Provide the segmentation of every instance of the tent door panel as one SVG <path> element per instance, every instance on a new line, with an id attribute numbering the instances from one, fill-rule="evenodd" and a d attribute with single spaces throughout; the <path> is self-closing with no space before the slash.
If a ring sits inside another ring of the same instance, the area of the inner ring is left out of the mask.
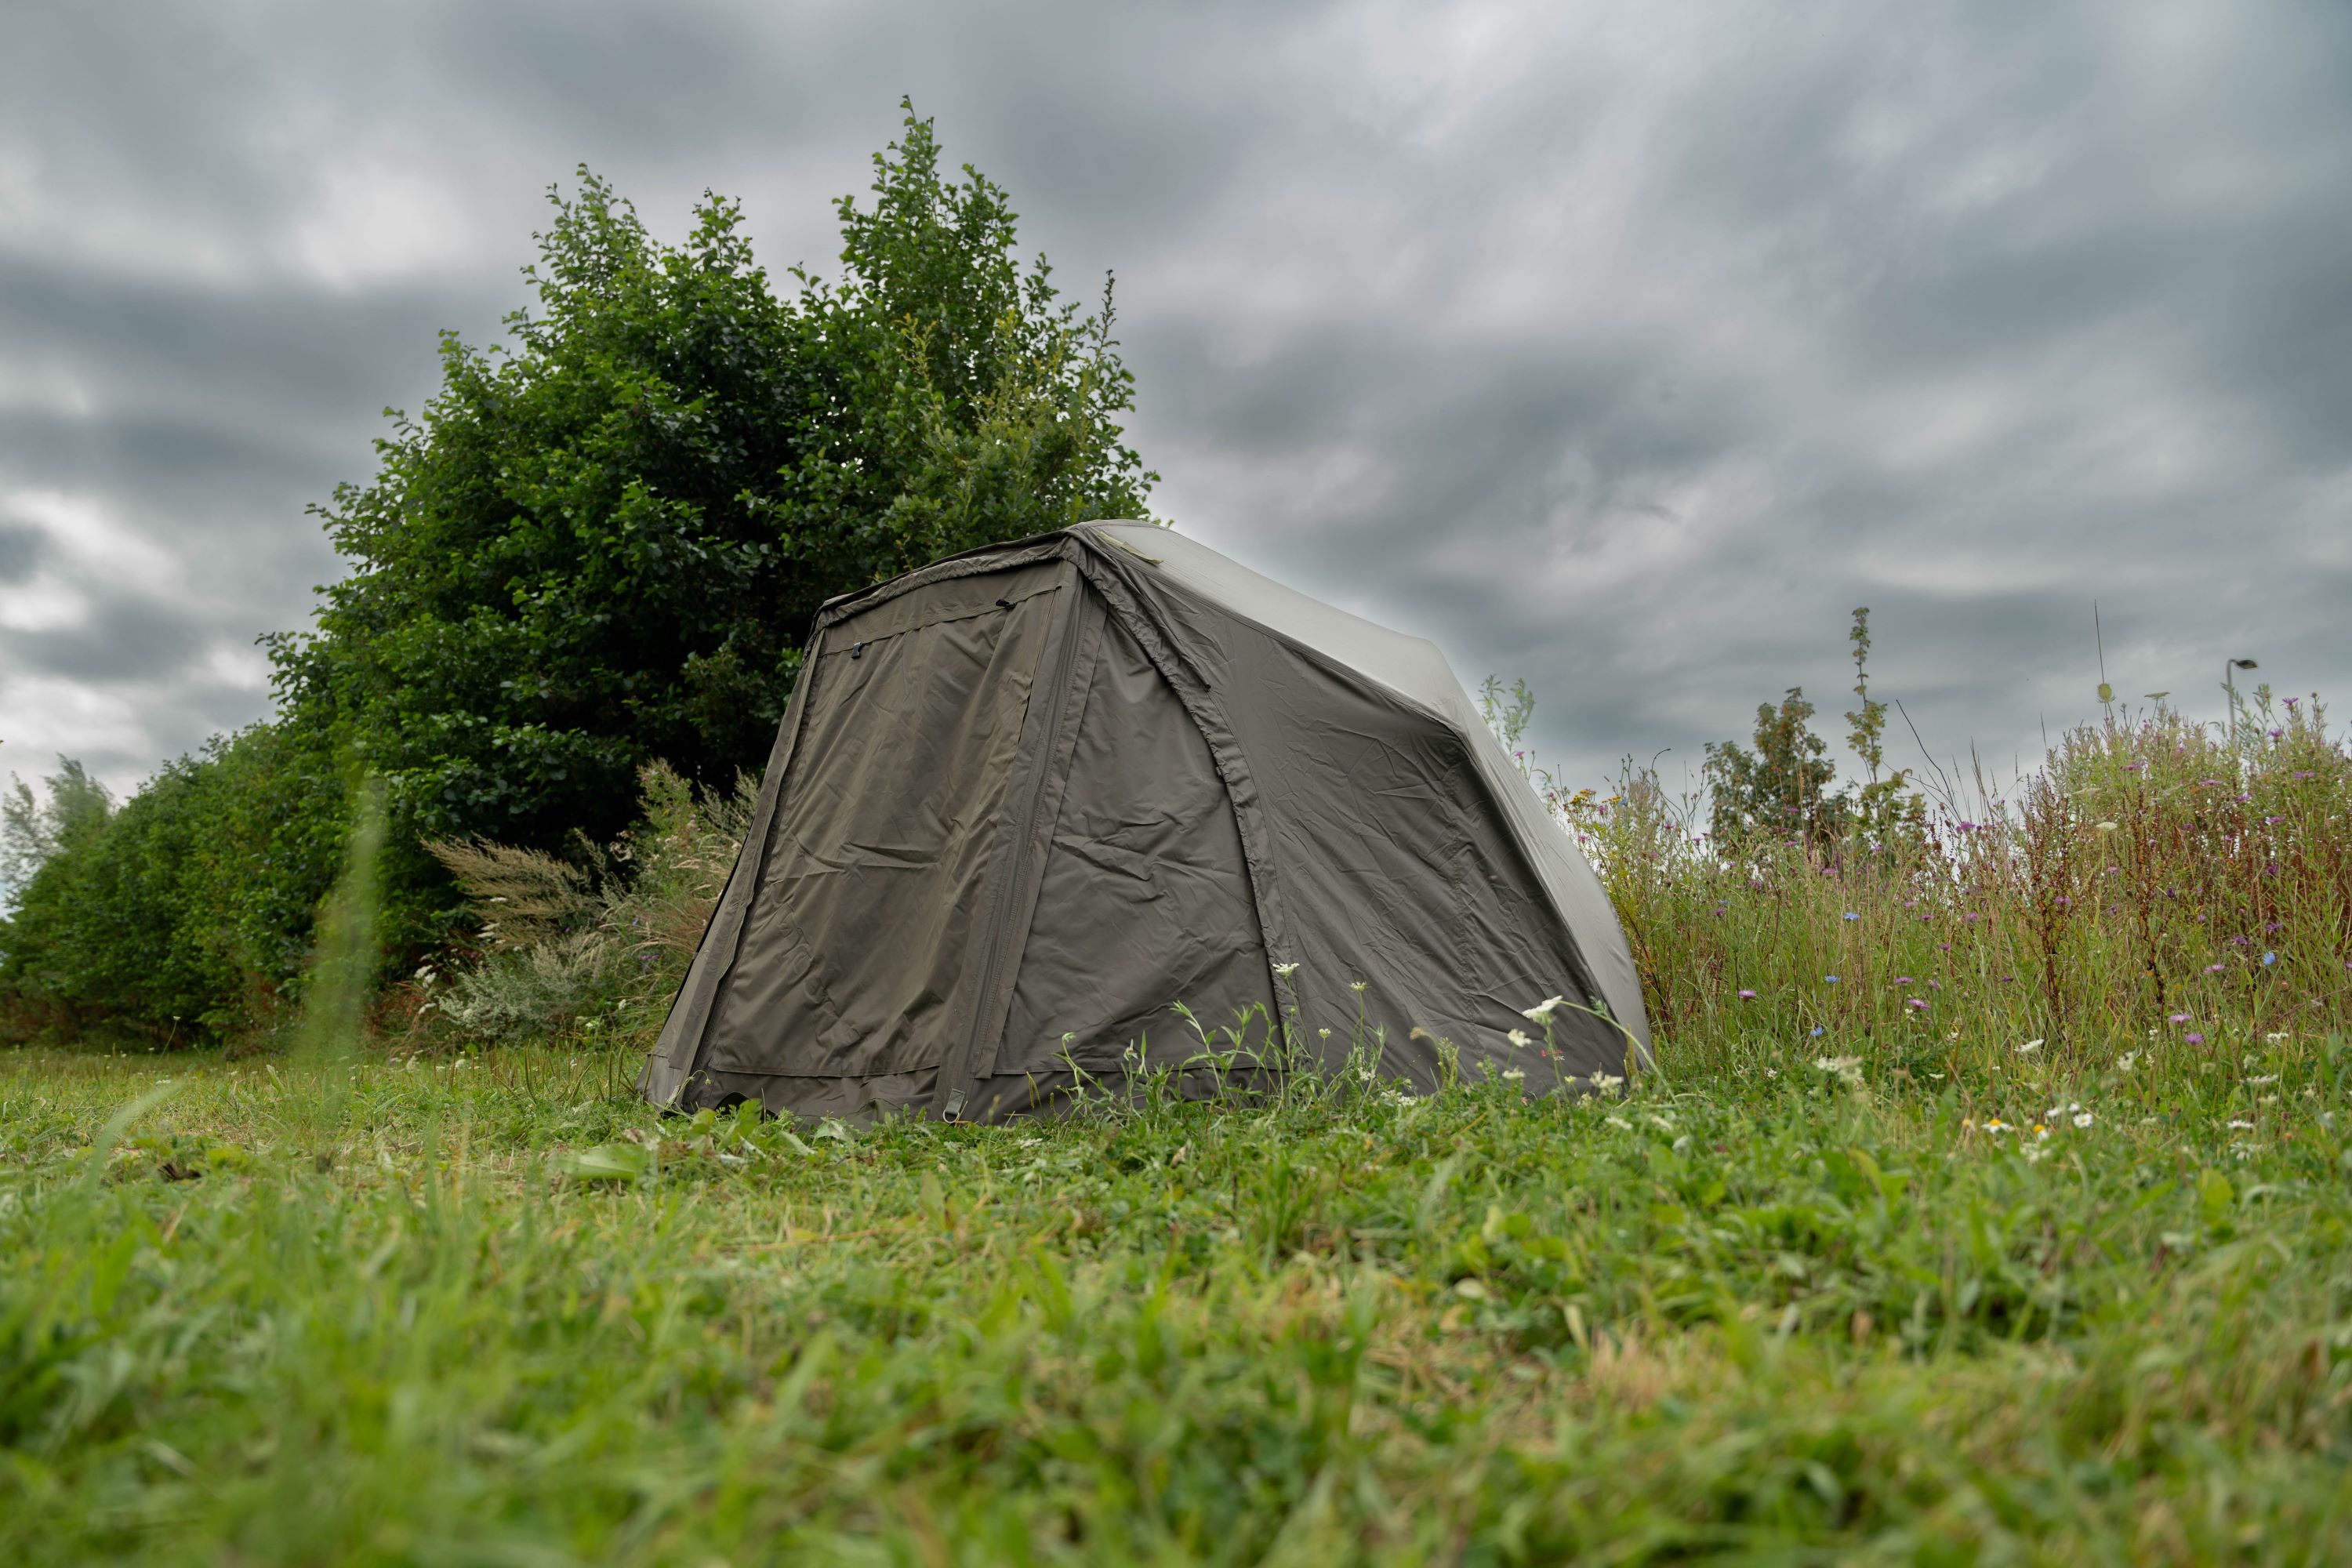
<path id="1" fill-rule="evenodd" d="M 1131 636 L 1115 622 L 1107 626 L 1071 742 L 1067 771 L 992 1071 L 1060 1080 L 1066 1033 L 1072 1057 L 1089 1072 L 1118 1072 L 1124 1048 L 1148 1034 L 1154 1061 L 1175 1062 L 1199 1047 L 1170 1004 L 1183 1002 L 1213 1027 L 1257 1005 L 1274 1017 L 1269 973 L 1232 802 L 1199 728 Z"/>
<path id="2" fill-rule="evenodd" d="M 975 957 L 1011 773 L 1043 655 L 1064 610 L 1062 585 L 1024 582 L 1017 595 L 1002 578 L 940 585 L 921 607 L 896 601 L 889 618 L 853 619 L 829 630 L 807 701 L 804 731 L 782 793 L 736 959 L 713 1002 L 701 1066 L 715 1072 L 830 1078 L 901 1074 L 939 1066 L 968 1025 L 980 986 Z"/>

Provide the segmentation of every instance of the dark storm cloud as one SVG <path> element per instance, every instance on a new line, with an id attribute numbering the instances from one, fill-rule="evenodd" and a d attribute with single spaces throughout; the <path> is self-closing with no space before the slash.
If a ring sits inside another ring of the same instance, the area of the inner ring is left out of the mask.
<path id="1" fill-rule="evenodd" d="M 1879 690 L 1901 697 L 1939 760 L 1979 747 L 1999 767 L 2095 710 L 2091 602 L 2101 605 L 2108 672 L 2126 692 L 2165 689 L 2206 708 L 2224 653 L 2254 652 L 2289 689 L 2347 685 L 2352 656 L 2337 628 L 2352 573 L 2352 12 L 2326 5 L 2128 4 L 2076 6 L 1346 5 L 894 7 L 843 4 L 52 9 L 0 22 L 0 756 L 21 772 L 77 752 L 121 783 L 267 707 L 256 634 L 299 624 L 333 561 L 305 506 L 368 472 L 382 407 L 429 395 L 439 328 L 485 342 L 514 306 L 548 184 L 589 162 L 673 236 L 705 186 L 740 197 L 770 268 L 832 260 L 834 195 L 863 188 L 905 91 L 939 121 L 949 153 L 998 177 L 1074 293 L 1115 267 L 1144 451 L 1167 516 L 1265 570 L 1442 643 L 1463 675 L 1524 674 L 1538 690 L 1540 746 L 1577 777 L 1664 750 L 1668 774 L 1798 681 L 1842 731 L 1846 612 L 1873 605 Z"/>

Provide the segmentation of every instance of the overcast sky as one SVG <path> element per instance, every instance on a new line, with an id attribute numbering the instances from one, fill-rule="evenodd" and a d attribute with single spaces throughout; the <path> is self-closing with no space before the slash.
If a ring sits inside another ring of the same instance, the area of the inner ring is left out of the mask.
<path id="1" fill-rule="evenodd" d="M 2352 691 L 2352 5 L 2318 4 L 1906 5 L 939 5 L 31 4 L 0 16 L 0 770 L 32 774 L 73 753 L 119 787 L 268 707 L 257 633 L 298 626 L 338 564 L 305 506 L 370 473 L 383 408 L 425 401 L 440 328 L 485 342 L 516 305 L 549 184 L 586 161 L 673 237 L 705 186 L 742 199 L 765 263 L 833 265 L 832 196 L 863 186 L 910 92 L 948 148 L 1012 190 L 1024 236 L 1077 289 L 1114 268 L 1160 513 L 1259 569 L 1441 645 L 1463 677 L 1524 675 L 1538 692 L 1538 748 L 1580 783 L 1630 753 L 1695 772 L 1704 741 L 1747 734 L 1756 703 L 1801 681 L 1842 735 L 1847 611 L 1873 606 L 1879 691 L 1900 699 L 1939 757 L 1978 748 L 2001 769 L 2096 711 L 2095 598 L 2113 681 L 2219 715 L 2221 659 L 2250 655 L 2284 691 Z"/>

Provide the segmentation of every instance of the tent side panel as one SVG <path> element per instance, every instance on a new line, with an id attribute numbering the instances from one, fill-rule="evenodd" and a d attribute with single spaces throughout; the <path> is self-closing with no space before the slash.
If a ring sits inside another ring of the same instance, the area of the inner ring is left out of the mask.
<path id="1" fill-rule="evenodd" d="M 805 1110 L 792 1079 L 890 1079 L 901 1085 L 932 1075 L 969 1017 L 979 980 L 972 959 L 1013 761 L 1068 569 L 1057 563 L 942 583 L 884 602 L 828 629 L 791 774 L 784 782 L 734 963 L 716 989 L 698 1066 L 711 1081 L 768 1080 L 759 1097 L 773 1110 Z"/>
<path id="2" fill-rule="evenodd" d="M 1148 1035 L 1154 1058 L 1174 1061 L 1198 1046 L 1169 1005 L 1181 1001 L 1212 1026 L 1255 1006 L 1276 1017 L 1267 963 L 1232 802 L 1200 730 L 1133 637 L 1115 623 L 1107 627 L 1068 758 L 1067 773 L 993 1071 L 1001 1078 L 1059 1082 L 1066 1034 L 1073 1058 L 1089 1072 L 1116 1073 L 1125 1047 Z"/>
<path id="3" fill-rule="evenodd" d="M 1565 1014 L 1555 1026 L 1556 1055 L 1515 1049 L 1507 1037 L 1515 1027 L 1537 1034 L 1520 1011 L 1555 994 L 1580 1000 L 1594 994 L 1589 964 L 1486 784 L 1465 740 L 1444 720 L 1337 662 L 1190 595 L 1164 590 L 1140 572 L 1131 579 L 1202 667 L 1218 711 L 1247 762 L 1272 862 L 1281 875 L 1286 942 L 1302 968 L 1296 981 L 1309 1028 L 1330 1027 L 1333 1052 L 1372 1029 L 1385 1030 L 1382 1067 L 1426 1089 L 1442 1076 L 1438 1039 L 1451 1040 L 1466 1069 L 1523 1070 L 1531 1089 L 1599 1070 L 1623 1071 L 1624 1037 L 1600 1020 Z"/>

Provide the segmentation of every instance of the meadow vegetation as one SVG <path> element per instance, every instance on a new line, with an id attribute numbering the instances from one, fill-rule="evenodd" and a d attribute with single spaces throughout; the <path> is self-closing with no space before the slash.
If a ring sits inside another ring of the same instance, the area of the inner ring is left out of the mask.
<path id="1" fill-rule="evenodd" d="M 1937 802 L 1883 834 L 1760 836 L 1727 847 L 1647 778 L 1556 802 L 1595 854 L 1636 945 L 1658 1035 L 1658 1062 L 1608 1098 L 1530 1100 L 1500 1077 L 1416 1100 L 1347 1073 L 1243 1105 L 1191 1104 L 1153 1076 L 1059 1122 L 999 1127 L 662 1118 L 634 1098 L 631 1080 L 740 824 L 740 803 L 649 773 L 650 816 L 598 874 L 512 851 L 445 847 L 457 874 L 504 917 L 478 969 L 419 976 L 363 1050 L 313 1044 L 270 1057 L 16 1052 L 0 1084 L 0 1542 L 27 1560 L 1239 1562 L 1774 1559 L 2320 1562 L 2352 1549 L 2352 913 L 2346 901 L 2352 762 L 2305 702 L 2253 710 L 2233 742 L 2162 710 L 2074 733 L 2004 801 Z"/>

